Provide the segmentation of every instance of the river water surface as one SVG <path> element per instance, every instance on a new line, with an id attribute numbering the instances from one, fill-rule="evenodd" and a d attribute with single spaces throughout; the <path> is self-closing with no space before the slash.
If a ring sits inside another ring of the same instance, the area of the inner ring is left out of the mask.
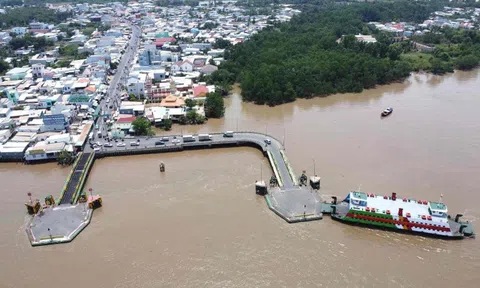
<path id="1" fill-rule="evenodd" d="M 48 194 L 58 195 L 70 170 L 53 164 L 26 166 L 19 164 L 0 164 L 1 201 L 0 208 L 0 287 L 187 287 L 476 287 L 480 281 L 480 240 L 447 241 L 356 227 L 333 222 L 327 217 L 322 221 L 288 224 L 269 210 L 262 198 L 255 195 L 253 182 L 261 177 L 268 179 L 272 173 L 262 153 L 250 147 L 100 159 L 96 161 L 87 184 L 103 197 L 104 207 L 94 212 L 92 223 L 70 244 L 31 248 L 24 231 L 28 218 L 23 204 L 29 191 L 42 200 Z M 403 83 L 384 86 L 358 94 L 348 94 L 304 100 L 272 108 L 243 103 L 236 93 L 227 99 L 225 119 L 213 120 L 202 126 L 174 126 L 173 133 L 219 132 L 227 130 L 250 130 L 271 134 L 285 143 L 287 155 L 297 174 L 304 170 L 310 175 L 315 171 L 322 179 L 322 194 L 344 197 L 352 188 L 377 193 L 391 193 L 436 201 L 442 193 L 451 214 L 463 213 L 479 232 L 480 174 L 480 73 L 476 70 L 471 72 L 459 72 L 442 77 L 420 74 L 413 75 Z M 380 111 L 389 106 L 394 108 L 393 115 L 380 120 Z M 160 174 L 157 167 L 162 160 L 166 165 L 166 173 Z"/>

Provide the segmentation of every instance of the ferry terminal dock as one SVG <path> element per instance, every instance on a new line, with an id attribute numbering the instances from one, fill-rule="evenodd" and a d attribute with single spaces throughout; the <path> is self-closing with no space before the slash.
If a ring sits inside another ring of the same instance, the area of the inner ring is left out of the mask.
<path id="1" fill-rule="evenodd" d="M 275 187 L 271 187 L 264 196 L 269 209 L 289 223 L 309 221 L 322 219 L 322 212 L 329 213 L 330 209 L 330 204 L 322 202 L 317 192 L 309 187 L 299 185 L 294 172 L 289 163 L 282 143 L 277 139 L 269 135 L 253 132 L 235 132 L 233 137 L 224 137 L 223 133 L 212 133 L 210 139 L 205 141 L 184 142 L 181 135 L 145 137 L 141 136 L 125 139 L 126 147 L 104 147 L 99 151 L 95 151 L 89 146 L 85 147 L 84 152 L 79 153 L 76 160 L 57 201 L 58 206 L 49 207 L 34 215 L 26 229 L 27 234 L 32 246 L 71 242 L 89 223 L 93 215 L 93 210 L 88 207 L 95 200 L 93 195 L 87 195 L 83 189 L 95 159 L 116 156 L 176 152 L 187 150 L 220 148 L 246 146 L 257 148 L 267 157 L 278 183 Z M 158 141 L 167 137 L 169 141 L 165 141 L 165 145 L 154 145 Z M 131 146 L 129 142 L 137 142 L 139 146 Z M 177 139 L 175 144 L 173 139 Z"/>

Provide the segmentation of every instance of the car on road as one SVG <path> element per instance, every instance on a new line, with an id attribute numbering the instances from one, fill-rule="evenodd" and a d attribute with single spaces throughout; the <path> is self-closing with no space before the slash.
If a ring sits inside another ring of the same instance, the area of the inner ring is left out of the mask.
<path id="1" fill-rule="evenodd" d="M 180 140 L 178 139 L 173 139 L 172 142 L 173 143 L 175 144 L 180 143 Z"/>
<path id="2" fill-rule="evenodd" d="M 104 143 L 104 147 L 113 147 L 113 144 L 109 143 Z"/>
<path id="3" fill-rule="evenodd" d="M 263 141 L 267 144 L 271 144 L 271 140 L 270 139 L 266 139 Z"/>
<path id="4" fill-rule="evenodd" d="M 169 137 L 163 137 L 162 136 L 161 141 L 168 142 L 169 141 Z"/>
<path id="5" fill-rule="evenodd" d="M 161 141 L 156 141 L 155 144 L 156 146 L 165 145 L 165 143 Z"/>
<path id="6" fill-rule="evenodd" d="M 139 146 L 139 143 L 137 142 L 130 142 L 130 146 Z"/>
<path id="7" fill-rule="evenodd" d="M 99 147 L 95 147 L 94 150 L 96 152 L 100 151 L 101 148 Z"/>
<path id="8" fill-rule="evenodd" d="M 102 144 L 103 143 L 99 142 L 94 143 L 98 146 L 102 146 Z"/>
<path id="9" fill-rule="evenodd" d="M 125 143 L 121 142 L 119 144 L 118 142 L 116 146 L 119 147 L 124 147 L 127 145 Z"/>

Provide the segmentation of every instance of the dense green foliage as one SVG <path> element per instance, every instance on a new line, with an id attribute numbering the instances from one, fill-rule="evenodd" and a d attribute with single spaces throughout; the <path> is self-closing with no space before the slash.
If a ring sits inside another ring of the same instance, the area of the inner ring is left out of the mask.
<path id="1" fill-rule="evenodd" d="M 293 101 L 298 97 L 310 97 L 318 95 L 328 95 L 334 93 L 359 92 L 366 88 L 373 88 L 377 84 L 384 84 L 407 77 L 411 69 L 407 62 L 400 60 L 400 54 L 409 50 L 412 46 L 408 42 L 392 44 L 392 39 L 379 35 L 376 43 L 368 44 L 356 41 L 353 34 L 370 32 L 364 20 L 366 14 L 381 14 L 382 9 L 370 10 L 375 6 L 367 4 L 313 11 L 308 11 L 294 18 L 288 23 L 278 25 L 274 28 L 267 29 L 255 35 L 243 44 L 235 46 L 226 53 L 226 57 L 229 61 L 223 64 L 220 69 L 211 75 L 210 82 L 217 83 L 240 81 L 244 100 L 262 104 L 275 105 Z M 342 35 L 346 35 L 340 45 L 336 42 Z M 374 16 L 368 16 L 373 20 Z"/>
<path id="2" fill-rule="evenodd" d="M 13 50 L 16 50 L 23 47 L 27 47 L 33 45 L 35 50 L 43 50 L 48 47 L 52 47 L 55 43 L 51 40 L 49 40 L 44 37 L 34 37 L 30 34 L 27 34 L 23 37 L 14 37 L 8 44 L 9 48 Z"/>
<path id="3" fill-rule="evenodd" d="M 65 56 L 76 56 L 78 53 L 78 48 L 79 46 L 75 44 L 69 44 L 62 47 L 60 47 L 59 52 L 60 55 Z"/>
<path id="4" fill-rule="evenodd" d="M 10 69 L 9 64 L 3 60 L 1 58 L 0 61 L 0 75 L 2 75 Z"/>
<path id="5" fill-rule="evenodd" d="M 13 9 L 8 9 L 6 14 L 0 16 L 0 28 L 7 28 L 15 26 L 28 26 L 29 22 L 35 21 L 47 23 L 52 24 L 56 24 L 64 21 L 73 15 L 69 12 L 57 12 L 54 10 L 42 7 L 21 7 Z"/>
<path id="6" fill-rule="evenodd" d="M 151 127 L 151 123 L 145 118 L 143 117 L 139 117 L 132 122 L 132 126 L 134 130 L 136 135 L 146 136 L 150 136 L 155 134 Z"/>
<path id="7" fill-rule="evenodd" d="M 196 110 L 191 110 L 187 112 L 185 116 L 183 116 L 183 115 L 179 117 L 179 123 L 183 125 L 189 124 L 192 125 L 202 124 L 205 123 L 206 119 L 202 115 L 198 114 Z"/>
<path id="8" fill-rule="evenodd" d="M 168 131 L 171 130 L 172 124 L 172 120 L 170 119 L 164 119 L 162 122 L 162 126 L 164 130 Z"/>
<path id="9" fill-rule="evenodd" d="M 223 39 L 218 39 L 212 44 L 213 48 L 218 49 L 224 49 L 231 48 L 233 46 L 230 41 Z"/>
<path id="10" fill-rule="evenodd" d="M 158 6 L 166 7 L 167 6 L 198 6 L 198 5 L 200 1 L 198 0 L 158 0 L 154 3 Z"/>
<path id="11" fill-rule="evenodd" d="M 186 113 L 186 118 L 187 124 L 191 124 L 194 125 L 199 124 L 203 124 L 205 121 L 205 117 L 204 117 L 196 112 L 198 111 L 192 110 L 191 110 Z"/>
<path id="12" fill-rule="evenodd" d="M 432 72 L 441 74 L 441 73 L 453 71 L 453 67 L 462 70 L 468 70 L 477 67 L 480 62 L 480 32 L 475 30 L 444 28 L 437 31 L 433 31 L 424 35 L 414 36 L 413 39 L 418 42 L 423 44 L 435 46 L 436 48 L 433 53 L 432 66 L 434 63 L 436 67 L 432 67 Z"/>
<path id="13" fill-rule="evenodd" d="M 413 53 L 414 43 L 409 41 L 398 42 L 390 35 L 384 34 L 367 25 L 371 21 L 405 21 L 422 22 L 434 11 L 441 8 L 446 2 L 442 0 L 426 2 L 401 1 L 342 5 L 325 2 L 312 6 L 315 1 L 291 1 L 303 5 L 303 14 L 293 17 L 289 23 L 277 24 L 262 31 L 244 43 L 227 49 L 225 57 L 228 61 L 222 64 L 219 69 L 207 78 L 207 82 L 220 86 L 237 82 L 241 84 L 243 100 L 262 104 L 275 105 L 293 101 L 298 97 L 306 98 L 337 93 L 354 92 L 403 79 L 413 70 L 426 70 L 438 74 L 453 71 L 454 66 L 460 69 L 469 69 L 476 66 L 480 62 L 476 51 L 480 51 L 476 44 L 479 38 L 477 32 L 467 31 L 458 31 L 446 39 L 454 38 L 463 44 L 448 45 L 448 50 L 444 47 L 439 47 L 432 55 Z M 359 34 L 374 34 L 377 40 L 376 44 L 356 41 L 354 35 Z M 419 42 L 426 43 L 420 39 L 414 39 Z M 448 44 L 455 43 L 450 39 Z M 453 49 L 459 53 L 451 53 Z"/>
<path id="14" fill-rule="evenodd" d="M 196 101 L 192 99 L 189 98 L 185 100 L 185 106 L 190 110 L 194 107 L 196 106 Z"/>
<path id="15" fill-rule="evenodd" d="M 75 161 L 75 156 L 73 152 L 70 152 L 66 150 L 62 150 L 59 154 L 57 160 L 57 162 L 59 165 L 66 166 L 72 165 Z"/>
<path id="16" fill-rule="evenodd" d="M 213 93 L 208 93 L 206 97 L 205 104 L 204 103 L 205 113 L 206 117 L 211 118 L 220 118 L 224 116 L 225 108 L 224 104 L 224 100 L 221 94 L 217 92 Z"/>

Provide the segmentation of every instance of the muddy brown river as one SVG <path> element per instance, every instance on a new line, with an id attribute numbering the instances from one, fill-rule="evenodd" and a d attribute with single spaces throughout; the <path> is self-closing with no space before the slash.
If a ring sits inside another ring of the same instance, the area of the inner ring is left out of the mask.
<path id="1" fill-rule="evenodd" d="M 0 287 L 210 287 L 476 287 L 480 281 L 480 240 L 447 241 L 345 225 L 325 217 L 322 221 L 288 224 L 269 210 L 263 198 L 255 195 L 253 181 L 272 175 L 267 161 L 260 152 L 252 148 L 227 148 L 221 149 L 100 159 L 96 161 L 86 186 L 102 195 L 104 206 L 95 212 L 91 223 L 72 243 L 31 248 L 24 231 L 28 218 L 24 205 L 29 191 L 42 200 L 48 194 L 58 196 L 70 169 L 51 164 L 25 166 L 21 164 L 0 164 L 1 201 L 0 208 Z M 353 189 L 376 193 L 389 193 L 436 201 L 442 193 L 451 214 L 463 213 L 466 220 L 472 220 L 478 234 L 480 213 L 480 113 L 480 69 L 470 72 L 459 72 L 441 77 L 416 73 L 403 83 L 384 86 L 358 94 L 347 94 L 304 100 L 272 108 L 245 103 L 235 94 L 226 99 L 226 119 L 211 120 L 204 126 L 175 126 L 171 133 L 221 132 L 227 130 L 243 130 L 267 132 L 284 142 L 289 160 L 298 175 L 305 169 L 310 176 L 315 171 L 322 179 L 321 194 L 343 196 Z M 393 115 L 380 120 L 380 111 L 390 106 L 394 108 Z M 166 166 L 166 173 L 161 174 L 157 168 L 162 160 Z"/>

